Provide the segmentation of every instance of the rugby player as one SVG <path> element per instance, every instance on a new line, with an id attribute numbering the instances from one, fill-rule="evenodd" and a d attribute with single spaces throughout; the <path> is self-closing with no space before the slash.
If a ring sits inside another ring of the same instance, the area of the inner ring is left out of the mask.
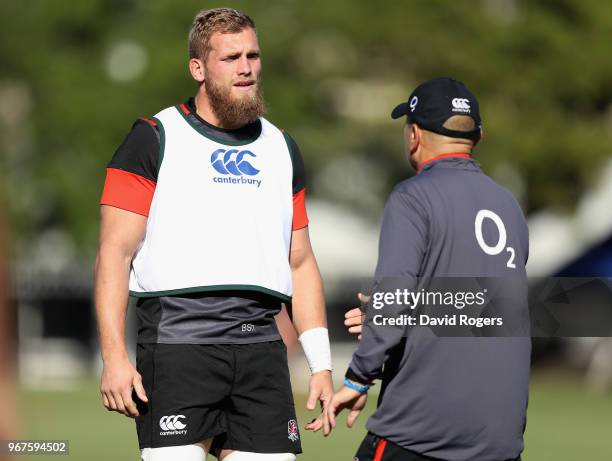
<path id="1" fill-rule="evenodd" d="M 311 369 L 307 409 L 314 410 L 318 400 L 324 408 L 332 395 L 331 360 L 321 277 L 309 240 L 303 160 L 295 140 L 262 117 L 265 109 L 261 83 L 261 58 L 255 26 L 250 16 L 232 9 L 220 8 L 198 12 L 189 33 L 189 72 L 198 85 L 195 97 L 160 111 L 154 116 L 137 120 L 109 163 L 101 203 L 100 241 L 95 269 L 95 299 L 104 368 L 101 379 L 102 402 L 106 408 L 135 418 L 142 461 L 202 461 L 210 451 L 222 461 L 292 461 L 301 450 L 284 344 L 275 325 L 275 317 L 284 302 L 291 308 L 293 321 Z M 124 335 L 128 294 L 137 298 L 138 337 L 136 367 L 129 361 Z"/>

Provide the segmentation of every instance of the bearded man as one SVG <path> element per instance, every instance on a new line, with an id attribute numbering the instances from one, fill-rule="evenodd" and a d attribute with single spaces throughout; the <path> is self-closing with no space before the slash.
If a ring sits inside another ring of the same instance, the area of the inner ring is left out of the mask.
<path id="1" fill-rule="evenodd" d="M 100 240 L 95 269 L 95 301 L 104 367 L 100 384 L 104 407 L 135 418 L 142 461 L 178 460 L 203 461 L 210 451 L 224 461 L 292 461 L 301 450 L 285 350 L 274 320 L 284 302 L 292 306 L 293 321 L 312 371 L 307 408 L 313 410 L 318 399 L 324 407 L 332 396 L 331 363 L 322 282 L 309 239 L 305 199 L 304 164 L 295 140 L 262 117 L 265 107 L 261 85 L 261 60 L 255 25 L 247 15 L 227 7 L 201 11 L 196 15 L 189 36 L 189 70 L 197 85 L 196 95 L 183 103 L 162 110 L 153 117 L 137 120 L 109 163 L 101 204 Z M 136 367 L 129 361 L 124 336 L 128 295 L 136 297 L 138 331 Z"/>

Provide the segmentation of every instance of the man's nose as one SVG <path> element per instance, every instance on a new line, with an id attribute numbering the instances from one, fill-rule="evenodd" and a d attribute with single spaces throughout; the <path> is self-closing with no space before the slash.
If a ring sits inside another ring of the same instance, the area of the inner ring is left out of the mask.
<path id="1" fill-rule="evenodd" d="M 243 75 L 247 76 L 251 74 L 252 70 L 251 68 L 251 64 L 249 60 L 246 56 L 242 56 L 239 61 L 237 71 L 239 75 Z"/>

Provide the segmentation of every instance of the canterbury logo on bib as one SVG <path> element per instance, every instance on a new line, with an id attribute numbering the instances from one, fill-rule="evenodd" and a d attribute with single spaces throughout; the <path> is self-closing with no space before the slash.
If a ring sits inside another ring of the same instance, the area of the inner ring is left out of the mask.
<path id="1" fill-rule="evenodd" d="M 248 150 L 227 149 L 216 149 L 211 156 L 211 164 L 213 168 L 224 176 L 220 177 L 214 177 L 213 182 L 217 183 L 240 184 L 247 184 L 261 186 L 261 179 L 252 178 L 261 172 L 248 161 L 249 157 L 255 158 L 256 154 Z"/>

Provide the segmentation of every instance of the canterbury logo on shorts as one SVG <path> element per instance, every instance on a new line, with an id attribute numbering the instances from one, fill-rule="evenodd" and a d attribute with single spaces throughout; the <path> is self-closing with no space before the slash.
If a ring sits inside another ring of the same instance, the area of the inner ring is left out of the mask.
<path id="1" fill-rule="evenodd" d="M 186 418 L 184 415 L 171 415 L 169 416 L 164 416 L 159 420 L 159 425 L 163 432 L 160 432 L 160 435 L 183 435 L 187 433 L 185 424 L 179 420 Z"/>

